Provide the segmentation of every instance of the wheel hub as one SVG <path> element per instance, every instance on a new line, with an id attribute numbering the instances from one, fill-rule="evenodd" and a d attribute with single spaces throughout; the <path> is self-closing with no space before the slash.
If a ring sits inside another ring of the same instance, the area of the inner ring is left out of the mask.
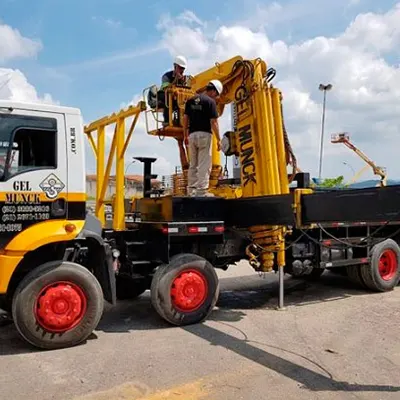
<path id="1" fill-rule="evenodd" d="M 195 270 L 186 270 L 179 274 L 173 281 L 171 289 L 171 298 L 175 307 L 186 312 L 192 312 L 199 308 L 204 302 L 206 298 L 208 289 L 207 281 L 199 271 Z"/>
<path id="2" fill-rule="evenodd" d="M 385 250 L 381 255 L 379 261 L 379 272 L 382 279 L 388 281 L 392 279 L 395 275 L 398 267 L 398 261 L 395 253 L 391 250 Z"/>
<path id="3" fill-rule="evenodd" d="M 80 323 L 85 314 L 87 305 L 86 298 L 82 290 L 76 285 L 70 282 L 58 282 L 47 286 L 40 292 L 36 305 L 36 318 L 38 323 L 47 331 L 60 333 L 70 330 Z"/>

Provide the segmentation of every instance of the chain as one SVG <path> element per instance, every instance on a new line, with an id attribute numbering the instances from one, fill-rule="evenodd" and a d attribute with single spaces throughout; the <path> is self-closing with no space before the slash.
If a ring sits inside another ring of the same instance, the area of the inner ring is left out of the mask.
<path id="1" fill-rule="evenodd" d="M 223 174 L 224 178 L 228 178 L 229 176 L 229 172 L 227 167 L 228 161 L 228 156 L 225 156 L 225 163 L 224 172 Z"/>

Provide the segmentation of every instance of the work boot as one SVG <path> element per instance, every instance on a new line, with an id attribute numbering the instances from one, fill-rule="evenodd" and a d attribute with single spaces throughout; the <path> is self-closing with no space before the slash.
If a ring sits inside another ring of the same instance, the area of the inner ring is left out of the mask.
<path id="1" fill-rule="evenodd" d="M 192 197 L 196 197 L 196 189 L 192 188 L 187 188 L 187 196 Z"/>

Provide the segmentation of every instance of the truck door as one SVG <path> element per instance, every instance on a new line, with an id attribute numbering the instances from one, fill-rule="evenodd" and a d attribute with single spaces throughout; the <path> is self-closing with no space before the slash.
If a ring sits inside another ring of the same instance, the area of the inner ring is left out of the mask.
<path id="1" fill-rule="evenodd" d="M 64 114 L 15 109 L 0 112 L 0 249 L 20 233 L 37 224 L 41 224 L 45 233 L 46 221 L 57 219 L 65 219 L 67 215 L 67 198 L 68 192 L 67 181 L 66 146 Z"/>

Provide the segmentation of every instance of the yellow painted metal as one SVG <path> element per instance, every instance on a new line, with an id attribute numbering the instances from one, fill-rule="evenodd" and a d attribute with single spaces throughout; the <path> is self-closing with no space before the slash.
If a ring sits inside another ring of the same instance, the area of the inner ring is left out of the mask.
<path id="1" fill-rule="evenodd" d="M 155 114 L 160 110 L 146 110 L 146 125 L 148 134 L 173 138 L 177 140 L 181 160 L 182 172 L 174 175 L 173 195 L 183 195 L 185 191 L 187 168 L 189 155 L 182 143 L 182 119 L 186 100 L 195 93 L 203 92 L 211 79 L 218 79 L 224 84 L 224 90 L 217 100 L 219 115 L 222 116 L 226 105 L 234 103 L 236 111 L 236 119 L 235 130 L 232 134 L 234 152 L 240 158 L 241 172 L 241 187 L 218 184 L 222 170 L 221 159 L 214 137 L 212 151 L 212 172 L 210 178 L 210 191 L 216 195 L 228 198 L 270 196 L 290 193 L 287 169 L 288 156 L 286 147 L 282 113 L 281 96 L 279 89 L 272 87 L 267 80 L 267 63 L 259 58 L 248 61 L 239 55 L 212 67 L 191 78 L 190 87 L 177 87 L 171 84 L 165 91 L 168 105 L 172 106 L 172 100 L 177 100 L 180 113 L 178 127 L 173 121 L 170 107 L 170 125 L 161 129 L 158 125 L 154 131 L 149 128 L 147 118 L 148 111 Z M 116 154 L 117 182 L 113 227 L 117 230 L 124 229 L 123 180 L 123 157 L 133 129 L 129 132 L 127 140 L 124 145 L 124 120 L 128 114 L 137 116 L 144 108 L 138 106 L 129 112 L 114 114 L 89 125 L 89 131 L 116 122 L 116 128 L 107 165 L 98 199 L 99 204 L 103 201 L 113 155 Z M 253 241 L 246 251 L 253 266 L 258 270 L 267 271 L 272 270 L 274 263 L 274 254 L 277 254 L 277 266 L 282 267 L 285 263 L 285 244 L 286 226 L 266 226 L 262 225 L 249 228 Z M 301 227 L 301 196 L 313 192 L 308 189 L 297 189 L 295 193 L 294 207 L 297 219 L 297 225 Z M 97 154 L 101 150 L 97 144 Z M 104 160 L 97 163 L 104 164 Z"/>
<path id="2" fill-rule="evenodd" d="M 293 206 L 296 218 L 296 227 L 299 228 L 309 228 L 312 226 L 303 226 L 302 224 L 301 211 L 302 213 L 301 201 L 301 197 L 304 195 L 312 194 L 314 190 L 305 188 L 303 189 L 295 189 L 294 194 L 294 204 Z"/>
<path id="3" fill-rule="evenodd" d="M 213 188 L 217 187 L 219 178 L 220 177 L 222 172 L 221 157 L 220 151 L 218 151 L 217 141 L 215 135 L 213 135 L 212 138 L 212 165 L 210 177 L 210 189 Z"/>
<path id="4" fill-rule="evenodd" d="M 23 259 L 23 255 L 16 256 L 0 255 L 0 266 L 1 264 L 0 273 L 0 294 L 4 294 L 7 293 L 8 286 L 12 276 L 19 263 Z"/>
<path id="5" fill-rule="evenodd" d="M 243 58 L 240 56 L 235 56 L 230 59 L 225 61 L 222 63 L 217 62 L 214 66 L 194 76 L 191 80 L 191 86 L 193 90 L 197 92 L 204 91 L 209 81 L 213 79 L 217 79 L 221 81 L 224 86 L 225 86 L 239 74 L 232 74 L 233 66 L 234 68 L 235 63 L 243 61 Z M 224 94 L 220 98 L 220 103 L 223 103 L 227 104 L 233 100 L 231 98 L 227 103 L 224 99 L 225 97 L 226 89 L 224 89 Z M 239 84 L 241 82 L 236 82 Z"/>
<path id="6" fill-rule="evenodd" d="M 102 224 L 105 224 L 104 202 L 100 201 L 101 197 L 101 189 L 102 189 L 105 176 L 104 175 L 105 150 L 105 127 L 101 126 L 98 130 L 97 152 L 96 154 L 97 158 L 96 162 L 97 166 L 96 170 L 97 174 L 96 179 L 96 212 Z"/>
<path id="7" fill-rule="evenodd" d="M 117 126 L 116 155 L 116 185 L 115 200 L 113 209 L 114 213 L 113 226 L 114 230 L 120 231 L 125 229 L 125 221 L 124 198 L 124 184 L 125 180 L 124 171 L 124 153 L 123 153 L 125 133 L 125 120 L 121 118 L 117 120 Z"/>
<path id="8" fill-rule="evenodd" d="M 273 88 L 272 91 L 272 103 L 274 118 L 274 126 L 276 138 L 276 147 L 278 160 L 285 160 L 286 158 L 284 138 L 283 127 L 283 121 L 281 109 L 281 93 L 279 89 Z M 281 182 L 280 192 L 283 194 L 289 194 L 289 185 L 287 169 L 285 164 L 281 162 L 278 163 L 279 174 L 280 184 Z"/>
<path id="9" fill-rule="evenodd" d="M 87 135 L 89 140 L 89 142 L 97 158 L 97 156 L 98 152 L 97 147 L 95 143 L 92 135 L 90 131 Z"/>
<path id="10" fill-rule="evenodd" d="M 125 154 L 140 114 L 146 110 L 146 102 L 140 101 L 137 105 L 128 107 L 110 115 L 96 120 L 83 128 L 88 137 L 95 154 L 97 167 L 96 170 L 97 179 L 96 196 L 96 215 L 100 220 L 104 228 L 105 225 L 104 205 L 106 200 L 105 197 L 110 175 L 114 165 L 116 177 L 115 198 L 113 210 L 113 230 L 125 230 L 125 222 L 124 191 L 125 178 L 124 174 Z M 106 137 L 106 128 L 114 125 L 114 134 L 112 138 L 111 148 L 108 154 L 106 167 L 104 168 L 105 159 Z M 126 119 L 133 117 L 126 139 L 125 132 Z M 97 143 L 92 136 L 97 131 Z M 115 165 L 113 164 L 115 156 Z"/>
<path id="11" fill-rule="evenodd" d="M 224 90 L 218 100 L 219 109 L 222 114 L 225 105 L 235 103 L 237 121 L 234 136 L 236 140 L 235 146 L 241 163 L 241 177 L 242 185 L 240 189 L 242 197 L 251 197 L 284 194 L 289 193 L 289 185 L 286 167 L 286 157 L 280 94 L 279 90 L 271 87 L 266 80 L 267 64 L 262 59 L 244 60 L 241 56 L 237 56 L 215 66 L 193 77 L 192 82 L 192 89 L 198 92 L 204 90 L 208 82 L 212 79 L 218 79 L 224 84 Z M 254 243 L 247 249 L 247 253 L 253 266 L 264 271 L 269 271 L 274 266 L 273 253 L 278 252 L 278 265 L 283 266 L 285 262 L 284 243 L 285 227 L 273 226 L 255 226 L 250 228 Z M 237 191 L 233 189 L 227 191 L 219 187 L 212 191 L 223 196 L 237 196 Z"/>
<path id="12" fill-rule="evenodd" d="M 228 185 L 222 185 L 215 188 L 210 188 L 210 192 L 216 196 L 217 196 L 230 199 L 238 198 L 242 198 L 242 189 L 240 186 Z"/>
<path id="13" fill-rule="evenodd" d="M 13 255 L 35 250 L 40 247 L 52 243 L 73 240 L 82 231 L 85 221 L 83 220 L 48 220 L 31 226 L 24 230 L 16 236 L 6 245 L 4 249 L 7 255 Z M 67 225 L 74 226 L 74 230 L 70 231 L 66 228 Z"/>

